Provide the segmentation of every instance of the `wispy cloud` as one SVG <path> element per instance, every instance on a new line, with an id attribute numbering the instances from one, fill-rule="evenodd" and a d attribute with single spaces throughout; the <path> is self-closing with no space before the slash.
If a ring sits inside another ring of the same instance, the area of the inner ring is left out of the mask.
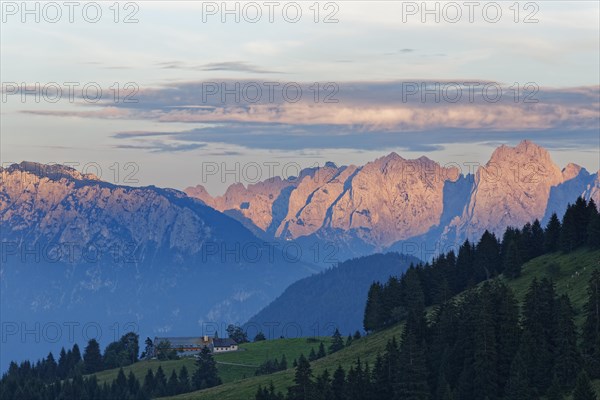
<path id="1" fill-rule="evenodd" d="M 162 69 L 177 69 L 184 70 L 207 71 L 222 71 L 241 72 L 261 74 L 277 74 L 281 72 L 268 69 L 243 61 L 232 61 L 216 62 L 197 65 L 176 61 L 170 61 L 166 62 L 162 62 L 155 64 Z"/>
<path id="2" fill-rule="evenodd" d="M 159 141 L 153 141 L 149 142 L 143 142 L 136 144 L 122 144 L 114 145 L 113 148 L 124 149 L 136 149 L 147 150 L 151 152 L 159 153 L 164 152 L 182 152 L 194 150 L 206 147 L 206 143 L 171 143 Z"/>
<path id="3" fill-rule="evenodd" d="M 207 96 L 202 82 L 188 82 L 139 91 L 139 103 L 122 103 L 68 111 L 28 110 L 22 112 L 36 115 L 108 119 L 139 120 L 163 123 L 167 128 L 163 131 L 117 131 L 112 138 L 123 142 L 117 147 L 143 149 L 153 152 L 179 152 L 197 149 L 209 143 L 223 143 L 251 148 L 280 149 L 350 148 L 355 149 L 375 149 L 405 146 L 423 151 L 436 150 L 441 144 L 469 140 L 477 137 L 481 140 L 503 140 L 511 132 L 528 132 L 527 137 L 541 132 L 550 137 L 555 133 L 561 133 L 563 142 L 565 132 L 580 143 L 586 142 L 586 137 L 600 129 L 600 92 L 597 86 L 562 89 L 542 88 L 535 94 L 537 102 L 527 103 L 521 98 L 515 103 L 514 93 L 504 86 L 504 96 L 497 102 L 486 101 L 481 95 L 470 97 L 466 88 L 459 102 L 444 101 L 441 94 L 424 96 L 419 93 L 406 97 L 406 82 L 349 82 L 341 84 L 334 93 L 336 102 L 324 103 L 322 96 L 317 103 L 308 83 L 300 84 L 304 96 L 296 102 L 287 101 L 281 96 L 270 97 L 265 95 L 255 103 L 241 100 L 233 96 Z M 228 88 L 249 83 L 261 84 L 255 81 L 227 81 L 222 83 Z M 420 132 L 414 142 L 405 142 L 410 133 Z M 181 131 L 181 124 L 193 125 L 192 129 Z M 429 90 L 434 83 L 441 84 L 445 82 L 423 82 Z M 452 96 L 446 91 L 444 96 Z"/>

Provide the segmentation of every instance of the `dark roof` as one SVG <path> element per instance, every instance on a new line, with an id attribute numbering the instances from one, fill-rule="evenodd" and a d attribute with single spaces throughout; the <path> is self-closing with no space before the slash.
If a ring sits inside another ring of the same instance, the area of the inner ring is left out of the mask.
<path id="1" fill-rule="evenodd" d="M 237 345 L 236 341 L 230 338 L 226 338 L 222 339 L 220 338 L 217 338 L 213 339 L 213 346 L 216 347 L 228 347 L 232 346 Z"/>
<path id="2" fill-rule="evenodd" d="M 199 346 L 203 345 L 203 337 L 156 337 L 154 341 L 155 345 L 165 340 L 169 341 L 172 347 L 188 346 L 192 347 L 193 346 Z"/>

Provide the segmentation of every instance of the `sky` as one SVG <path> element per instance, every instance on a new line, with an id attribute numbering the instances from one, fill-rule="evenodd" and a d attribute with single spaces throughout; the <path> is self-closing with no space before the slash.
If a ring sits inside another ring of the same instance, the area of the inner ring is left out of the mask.
<path id="1" fill-rule="evenodd" d="M 597 1 L 479 2 L 471 9 L 468 2 L 420 2 L 385 1 L 289 2 L 207 2 L 193 1 L 80 2 L 72 9 L 63 2 L 46 3 L 30 2 L 26 11 L 21 2 L 2 2 L 0 75 L 2 83 L 0 135 L 0 160 L 3 166 L 24 160 L 68 164 L 114 183 L 184 188 L 202 183 L 213 196 L 238 180 L 246 184 L 275 175 L 295 176 L 299 169 L 334 162 L 339 165 L 362 164 L 394 151 L 408 159 L 425 155 L 441 163 L 486 163 L 495 147 L 529 139 L 549 149 L 559 167 L 573 161 L 595 172 L 600 168 L 600 7 Z"/>

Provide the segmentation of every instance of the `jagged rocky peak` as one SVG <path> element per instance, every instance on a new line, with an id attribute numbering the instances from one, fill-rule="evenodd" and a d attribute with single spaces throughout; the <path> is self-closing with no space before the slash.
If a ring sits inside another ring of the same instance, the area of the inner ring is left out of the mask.
<path id="1" fill-rule="evenodd" d="M 577 164 L 573 163 L 569 163 L 561 172 L 562 172 L 563 180 L 566 181 L 570 180 L 578 176 L 583 171 L 584 174 L 589 175 L 585 169 Z"/>
<path id="2" fill-rule="evenodd" d="M 63 178 L 79 180 L 92 180 L 97 181 L 101 180 L 94 174 L 90 173 L 83 174 L 74 168 L 66 165 L 56 164 L 45 164 L 27 161 L 24 161 L 18 164 L 13 164 L 6 168 L 0 167 L 0 173 L 5 174 L 24 173 L 35 176 L 39 178 L 47 178 L 51 180 L 59 180 Z"/>
<path id="3" fill-rule="evenodd" d="M 486 166 L 478 169 L 475 180 L 475 184 L 467 207 L 459 223 L 462 237 L 476 238 L 486 229 L 499 235 L 508 226 L 519 226 L 529 221 L 542 218 L 546 209 L 551 188 L 563 182 L 563 175 L 560 169 L 552 160 L 548 151 L 532 142 L 526 140 L 513 147 L 503 145 L 495 150 Z"/>
<path id="4" fill-rule="evenodd" d="M 541 162 L 552 162 L 549 152 L 544 148 L 528 140 L 524 140 L 514 147 L 503 145 L 497 148 L 493 153 L 489 161 L 489 163 L 516 159 L 515 157 L 523 159 L 524 158 Z"/>
<path id="5" fill-rule="evenodd" d="M 89 175 L 84 175 L 69 167 L 28 163 L 21 163 L 2 170 L 2 179 L 0 183 L 0 223 L 4 227 L 2 234 L 14 238 L 26 237 L 43 242 L 51 239 L 59 243 L 73 242 L 83 246 L 89 243 L 99 243 L 106 248 L 113 244 L 134 243 L 144 246 L 168 248 L 190 253 L 198 252 L 203 241 L 217 237 L 214 233 L 228 224 L 240 225 L 228 217 L 206 207 L 177 190 L 152 187 L 130 187 L 111 184 Z M 205 219 L 206 215 L 211 221 L 210 226 Z"/>
<path id="6" fill-rule="evenodd" d="M 214 207 L 214 203 L 213 198 L 206 189 L 203 185 L 198 184 L 197 186 L 191 187 L 186 188 L 184 191 L 188 196 L 193 197 L 202 201 L 209 206 Z"/>

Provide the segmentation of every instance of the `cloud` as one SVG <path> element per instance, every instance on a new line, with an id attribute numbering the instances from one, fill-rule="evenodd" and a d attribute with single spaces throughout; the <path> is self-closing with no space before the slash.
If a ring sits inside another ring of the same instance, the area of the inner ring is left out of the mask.
<path id="1" fill-rule="evenodd" d="M 277 74 L 282 73 L 277 71 L 265 69 L 250 63 L 242 61 L 236 61 L 216 62 L 198 65 L 187 64 L 179 61 L 169 61 L 167 62 L 161 62 L 156 64 L 159 68 L 164 69 L 197 70 L 195 71 L 221 71 L 242 72 L 262 74 L 272 73 L 273 74 Z"/>
<path id="2" fill-rule="evenodd" d="M 98 109 L 82 111 L 70 110 L 53 111 L 49 110 L 22 110 L 19 112 L 27 114 L 45 116 L 72 117 L 106 119 L 126 119 L 130 118 L 134 115 L 130 110 L 111 106 L 107 106 Z"/>
<path id="3" fill-rule="evenodd" d="M 206 143 L 183 143 L 183 144 L 163 142 L 159 141 L 153 141 L 151 142 L 145 142 L 138 144 L 122 144 L 114 145 L 113 148 L 124 149 L 135 149 L 148 150 L 153 153 L 174 152 L 182 152 L 194 150 L 206 147 Z"/>
<path id="4" fill-rule="evenodd" d="M 483 141 L 502 140 L 513 132 L 519 132 L 522 138 L 544 133 L 543 137 L 551 137 L 555 133 L 568 136 L 574 141 L 587 144 L 586 136 L 597 134 L 600 124 L 600 92 L 598 86 L 580 87 L 569 89 L 538 88 L 530 104 L 523 95 L 515 101 L 514 92 L 506 85 L 492 85 L 485 98 L 482 89 L 488 82 L 481 81 L 472 94 L 465 86 L 443 81 L 405 82 L 345 82 L 324 91 L 325 85 L 321 84 L 319 96 L 315 102 L 314 83 L 298 83 L 302 96 L 293 101 L 283 94 L 284 81 L 271 96 L 263 85 L 261 97 L 251 92 L 265 83 L 247 80 L 236 81 L 207 82 L 218 92 L 237 87 L 249 97 L 207 93 L 206 82 L 181 82 L 158 88 L 140 90 L 137 103 L 121 103 L 76 110 L 40 111 L 24 110 L 30 114 L 70 117 L 136 120 L 162 123 L 166 129 L 159 131 L 116 131 L 113 138 L 122 142 L 121 148 L 139 148 L 155 152 L 194 150 L 208 143 L 222 143 L 250 148 L 277 149 L 307 149 L 328 148 L 377 149 L 402 146 L 423 151 L 435 150 L 440 145 L 471 140 Z M 489 101 L 498 86 L 504 94 L 497 102 Z M 456 101 L 449 101 L 459 92 L 462 96 Z M 182 130 L 181 124 L 192 125 L 191 129 Z M 411 135 L 419 139 L 412 142 L 407 140 Z M 406 95 L 415 89 L 418 93 Z M 326 98 L 336 102 L 323 102 Z"/>
<path id="5" fill-rule="evenodd" d="M 323 150 L 347 149 L 368 151 L 372 150 L 401 149 L 409 151 L 429 152 L 443 149 L 446 144 L 466 143 L 486 143 L 494 141 L 505 143 L 508 141 L 517 142 L 525 137 L 545 145 L 564 143 L 564 131 L 498 131 L 451 129 L 440 129 L 428 131 L 427 134 L 411 132 L 374 130 L 366 132 L 349 130 L 341 126 L 323 125 L 313 125 L 301 127 L 279 124 L 232 123 L 218 126 L 182 131 L 164 131 L 157 140 L 168 142 L 215 143 L 241 147 L 249 149 L 284 150 L 298 151 L 303 150 Z M 598 147 L 597 138 L 592 131 L 578 131 L 569 135 L 573 139 L 573 143 L 581 148 Z M 144 132 L 130 132 L 127 136 L 119 135 L 114 138 L 131 140 L 146 137 Z"/>

